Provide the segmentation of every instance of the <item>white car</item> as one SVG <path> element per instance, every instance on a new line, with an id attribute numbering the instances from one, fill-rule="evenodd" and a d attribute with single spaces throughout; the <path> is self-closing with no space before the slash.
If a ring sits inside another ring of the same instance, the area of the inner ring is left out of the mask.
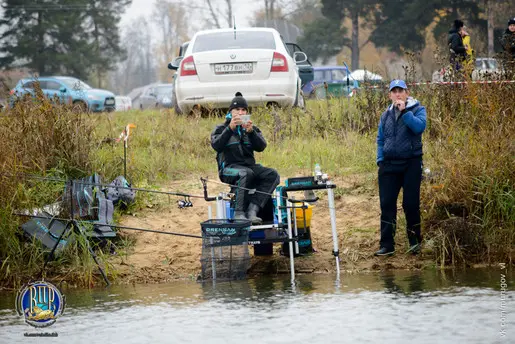
<path id="1" fill-rule="evenodd" d="M 280 35 L 275 29 L 267 28 L 246 28 L 244 29 L 225 29 L 209 30 L 197 32 L 189 43 L 184 54 L 169 64 L 169 68 L 177 70 L 175 89 L 176 110 L 181 113 L 188 113 L 195 107 L 214 109 L 227 109 L 236 92 L 241 92 L 250 106 L 275 105 L 283 107 L 292 106 L 304 107 L 304 102 L 297 63 L 303 63 L 308 59 L 304 52 L 296 52 L 291 57 Z"/>
<path id="2" fill-rule="evenodd" d="M 501 73 L 498 61 L 494 58 L 476 58 L 475 63 L 475 67 L 472 73 L 472 80 L 476 81 L 481 80 L 499 80 Z"/>
<path id="3" fill-rule="evenodd" d="M 126 96 L 115 96 L 115 110 L 118 111 L 129 111 L 132 107 L 132 101 L 130 97 Z"/>

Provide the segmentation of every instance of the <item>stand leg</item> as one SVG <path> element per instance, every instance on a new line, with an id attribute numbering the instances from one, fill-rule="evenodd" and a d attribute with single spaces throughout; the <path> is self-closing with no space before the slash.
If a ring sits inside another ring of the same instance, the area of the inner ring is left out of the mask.
<path id="1" fill-rule="evenodd" d="M 96 255 L 92 249 L 89 244 L 89 242 L 86 237 L 86 239 L 88 244 L 88 250 L 92 256 L 93 259 L 97 265 L 103 278 L 105 282 L 107 287 L 111 286 L 110 285 L 110 283 L 104 271 L 100 265 L 99 263 Z"/>
<path id="2" fill-rule="evenodd" d="M 327 189 L 328 194 L 328 198 L 330 215 L 332 231 L 333 243 L 333 254 L 336 260 L 336 267 L 337 279 L 339 279 L 340 275 L 339 258 L 338 239 L 336 227 L 336 217 L 334 197 L 334 193 L 332 187 Z"/>
<path id="3" fill-rule="evenodd" d="M 277 216 L 277 221 L 278 225 L 281 225 L 282 223 L 282 219 L 281 204 L 281 195 L 280 191 L 276 191 L 276 198 Z"/>
<path id="4" fill-rule="evenodd" d="M 299 254 L 298 236 L 298 227 L 297 223 L 296 210 L 298 209 L 292 209 L 292 210 L 294 214 L 294 221 L 293 233 L 297 239 L 294 244 L 295 250 L 295 254 Z M 293 199 L 294 199 L 293 195 L 292 198 Z"/>
<path id="5" fill-rule="evenodd" d="M 217 219 L 222 219 L 226 218 L 225 215 L 225 203 L 223 199 L 223 195 L 220 194 L 217 198 L 216 205 L 216 209 Z M 222 259 L 223 257 L 223 253 L 221 245 L 219 248 L 219 258 Z"/>
<path id="6" fill-rule="evenodd" d="M 97 257 L 95 253 L 91 247 L 90 243 L 86 235 L 82 230 L 80 226 L 77 224 L 75 220 L 73 222 L 75 226 L 79 232 L 84 238 L 86 242 L 87 248 L 93 259 L 97 265 L 103 278 L 108 288 L 111 285 L 104 271 L 98 261 Z"/>
<path id="7" fill-rule="evenodd" d="M 211 253 L 212 272 L 212 279 L 215 280 L 216 280 L 216 270 L 215 257 L 215 253 L 213 245 L 213 239 L 211 236 L 210 241 L 211 249 L 210 247 Z M 208 219 L 212 219 L 212 207 L 210 206 L 208 206 Z"/>
<path id="8" fill-rule="evenodd" d="M 55 251 L 62 238 L 71 226 L 72 222 L 73 221 L 69 221 L 54 245 L 49 255 L 45 260 L 43 267 L 40 273 L 39 279 L 43 278 L 43 274 L 49 261 L 53 259 Z"/>
<path id="9" fill-rule="evenodd" d="M 293 286 L 295 283 L 294 259 L 292 236 L 291 216 L 290 207 L 292 206 L 291 202 L 287 201 L 286 203 L 287 207 L 287 211 L 288 231 L 288 238 L 290 239 L 289 244 L 290 265 L 291 275 L 291 282 Z"/>

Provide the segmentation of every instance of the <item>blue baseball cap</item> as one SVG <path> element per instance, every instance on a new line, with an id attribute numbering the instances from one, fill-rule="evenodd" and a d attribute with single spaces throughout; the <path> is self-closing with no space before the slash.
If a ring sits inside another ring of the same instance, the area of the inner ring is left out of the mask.
<path id="1" fill-rule="evenodd" d="M 389 87 L 389 91 L 392 91 L 393 88 L 397 87 L 408 90 L 408 88 L 404 80 L 397 79 L 393 79 L 395 80 L 392 80 Z"/>

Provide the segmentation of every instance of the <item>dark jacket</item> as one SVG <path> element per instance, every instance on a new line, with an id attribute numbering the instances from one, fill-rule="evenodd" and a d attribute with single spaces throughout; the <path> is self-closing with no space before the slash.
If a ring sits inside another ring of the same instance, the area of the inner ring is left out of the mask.
<path id="1" fill-rule="evenodd" d="M 229 127 L 230 117 L 225 123 L 216 127 L 211 135 L 211 145 L 217 153 L 217 159 L 219 174 L 226 167 L 235 164 L 246 166 L 251 166 L 255 164 L 254 151 L 261 152 L 265 149 L 267 144 L 259 128 L 253 125 L 253 131 L 249 133 L 239 126 L 234 131 Z"/>
<path id="2" fill-rule="evenodd" d="M 513 59 L 515 59 L 515 33 L 513 33 L 507 29 L 506 29 L 501 38 L 501 43 L 503 48 L 506 53 L 510 54 Z"/>
<path id="3" fill-rule="evenodd" d="M 448 40 L 448 44 L 450 51 L 450 59 L 451 63 L 455 62 L 458 57 L 458 60 L 462 60 L 466 58 L 466 49 L 464 45 L 463 46 L 463 41 L 461 36 L 456 28 L 454 28 L 449 31 Z"/>
<path id="4" fill-rule="evenodd" d="M 381 116 L 378 130 L 377 141 L 377 162 L 388 160 L 402 160 L 420 156 L 423 154 L 422 149 L 422 141 L 421 136 L 426 127 L 426 109 L 415 99 L 409 96 L 406 108 L 397 119 L 393 105 L 390 105 L 386 111 Z"/>

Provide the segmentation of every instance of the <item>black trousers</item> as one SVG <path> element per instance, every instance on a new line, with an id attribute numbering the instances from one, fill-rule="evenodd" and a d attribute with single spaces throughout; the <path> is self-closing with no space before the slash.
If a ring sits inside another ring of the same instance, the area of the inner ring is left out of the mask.
<path id="1" fill-rule="evenodd" d="M 410 246 L 421 242 L 420 189 L 422 174 L 422 157 L 417 157 L 411 159 L 400 161 L 388 161 L 380 162 L 378 174 L 381 215 L 380 234 L 381 232 L 380 246 L 389 249 L 393 249 L 395 245 L 394 238 L 396 229 L 397 201 L 401 187 L 403 190 L 403 200 L 402 204 L 406 219 L 407 225 L 407 234 Z"/>
<path id="2" fill-rule="evenodd" d="M 262 165 L 258 164 L 247 166 L 233 164 L 224 168 L 220 176 L 222 182 L 237 186 L 251 189 L 255 188 L 259 192 L 249 195 L 247 190 L 240 189 L 236 189 L 235 204 L 235 211 L 245 211 L 246 203 L 253 203 L 263 208 L 273 192 L 280 182 L 280 177 L 277 171 L 271 168 L 263 167 Z"/>

